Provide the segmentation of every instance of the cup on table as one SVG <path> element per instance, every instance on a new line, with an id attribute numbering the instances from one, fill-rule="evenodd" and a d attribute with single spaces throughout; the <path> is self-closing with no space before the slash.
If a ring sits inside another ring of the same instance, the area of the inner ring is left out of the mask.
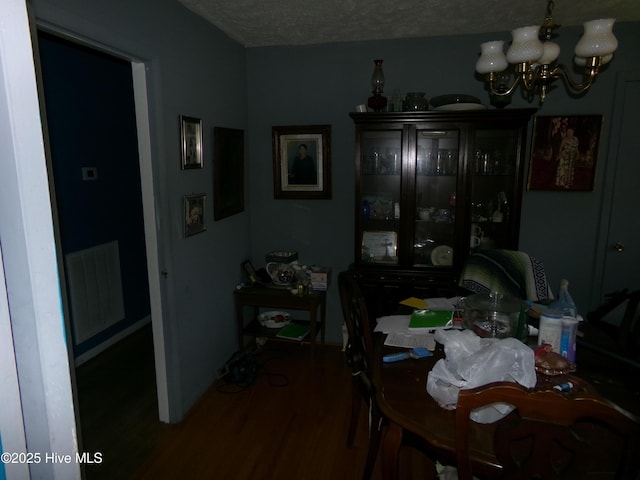
<path id="1" fill-rule="evenodd" d="M 360 104 L 355 107 L 356 112 L 367 112 L 367 106 L 364 104 Z"/>
<path id="2" fill-rule="evenodd" d="M 481 237 L 480 237 L 476 235 L 472 235 L 470 238 L 470 248 L 476 248 L 480 246 L 482 240 Z"/>

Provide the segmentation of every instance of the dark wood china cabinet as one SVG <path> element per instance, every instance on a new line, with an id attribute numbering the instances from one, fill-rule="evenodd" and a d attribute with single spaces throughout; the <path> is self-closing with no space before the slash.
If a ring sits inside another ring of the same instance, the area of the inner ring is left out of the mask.
<path id="1" fill-rule="evenodd" d="M 421 298 L 454 295 L 459 275 L 466 257 L 475 249 L 492 248 L 518 249 L 521 203 L 524 180 L 524 160 L 528 122 L 536 109 L 469 110 L 390 113 L 351 113 L 356 129 L 355 241 L 353 271 L 367 298 L 371 315 L 385 315 L 397 310 L 399 300 L 412 295 Z"/>

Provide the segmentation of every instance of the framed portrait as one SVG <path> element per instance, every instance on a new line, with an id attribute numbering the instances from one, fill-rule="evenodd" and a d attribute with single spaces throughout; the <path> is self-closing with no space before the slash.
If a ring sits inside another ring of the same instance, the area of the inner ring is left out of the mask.
<path id="1" fill-rule="evenodd" d="M 194 169 L 203 168 L 202 126 L 202 121 L 196 118 L 180 115 L 181 148 L 181 169 Z"/>
<path id="2" fill-rule="evenodd" d="M 195 194 L 193 195 L 187 195 L 183 197 L 184 225 L 184 235 L 187 237 L 206 231 L 205 218 L 205 210 L 206 194 Z"/>
<path id="3" fill-rule="evenodd" d="M 538 116 L 534 118 L 528 185 L 528 190 L 567 191 L 592 191 L 594 187 L 598 150 L 603 119 L 602 115 L 573 115 L 571 116 Z"/>
<path id="4" fill-rule="evenodd" d="M 274 199 L 331 199 L 331 192 L 330 148 L 331 142 L 330 135 L 331 129 L 330 125 L 312 125 L 308 126 L 272 126 L 274 193 Z"/>
<path id="5" fill-rule="evenodd" d="M 214 136 L 213 178 L 214 186 L 214 220 L 219 220 L 244 211 L 244 130 L 219 127 L 214 127 Z"/>

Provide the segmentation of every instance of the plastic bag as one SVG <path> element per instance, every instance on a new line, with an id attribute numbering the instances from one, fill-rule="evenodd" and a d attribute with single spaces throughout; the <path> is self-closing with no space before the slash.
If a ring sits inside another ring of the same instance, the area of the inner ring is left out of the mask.
<path id="1" fill-rule="evenodd" d="M 437 330 L 434 338 L 445 347 L 445 358 L 438 361 L 428 375 L 427 382 L 427 391 L 437 401 L 440 406 L 446 409 L 455 410 L 460 389 L 468 389 L 499 381 L 509 381 L 516 382 L 527 388 L 532 388 L 536 383 L 536 376 L 533 350 L 515 338 L 496 339 L 479 337 L 470 330 Z M 472 420 L 481 423 L 491 423 L 507 415 L 513 409 L 510 405 L 499 403 L 473 410 L 471 416 Z"/>

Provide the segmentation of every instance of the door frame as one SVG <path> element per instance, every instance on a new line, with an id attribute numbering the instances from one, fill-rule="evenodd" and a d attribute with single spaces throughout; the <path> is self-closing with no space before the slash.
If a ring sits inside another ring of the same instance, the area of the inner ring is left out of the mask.
<path id="1" fill-rule="evenodd" d="M 138 144 L 138 148 L 147 266 L 153 338 L 159 420 L 165 423 L 171 423 L 167 368 L 166 343 L 165 338 L 160 265 L 157 228 L 156 221 L 154 184 L 147 79 L 148 66 L 145 62 L 91 41 L 71 34 L 58 28 L 36 22 L 35 27 L 60 37 L 125 60 L 131 63 Z M 60 237 L 57 206 L 55 199 L 55 190 L 52 170 L 48 131 L 46 124 L 46 116 L 43 111 L 42 120 L 46 149 L 46 160 L 52 201 L 51 205 L 54 222 L 57 255 L 61 279 L 65 279 L 64 264 L 60 244 Z M 61 291 L 67 338 L 71 338 L 68 295 L 65 286 L 65 282 L 61 281 Z M 77 394 L 72 346 L 67 344 L 69 355 L 74 400 L 77 412 Z M 34 57 L 40 59 L 37 50 L 37 32 L 33 31 Z M 76 421 L 80 432 L 80 419 L 76 412 Z M 37 84 L 42 85 L 40 77 Z M 36 65 L 39 72 L 39 60 Z M 44 98 L 40 100 L 44 107 Z"/>
<path id="2" fill-rule="evenodd" d="M 159 420 L 166 423 L 170 422 L 170 414 L 167 375 L 167 361 L 166 356 L 162 301 L 161 274 L 159 260 L 158 238 L 156 226 L 152 155 L 148 97 L 146 78 L 147 67 L 145 63 L 131 60 L 138 142 L 144 225 L 151 313 L 154 348 L 156 379 L 159 415 Z"/>

